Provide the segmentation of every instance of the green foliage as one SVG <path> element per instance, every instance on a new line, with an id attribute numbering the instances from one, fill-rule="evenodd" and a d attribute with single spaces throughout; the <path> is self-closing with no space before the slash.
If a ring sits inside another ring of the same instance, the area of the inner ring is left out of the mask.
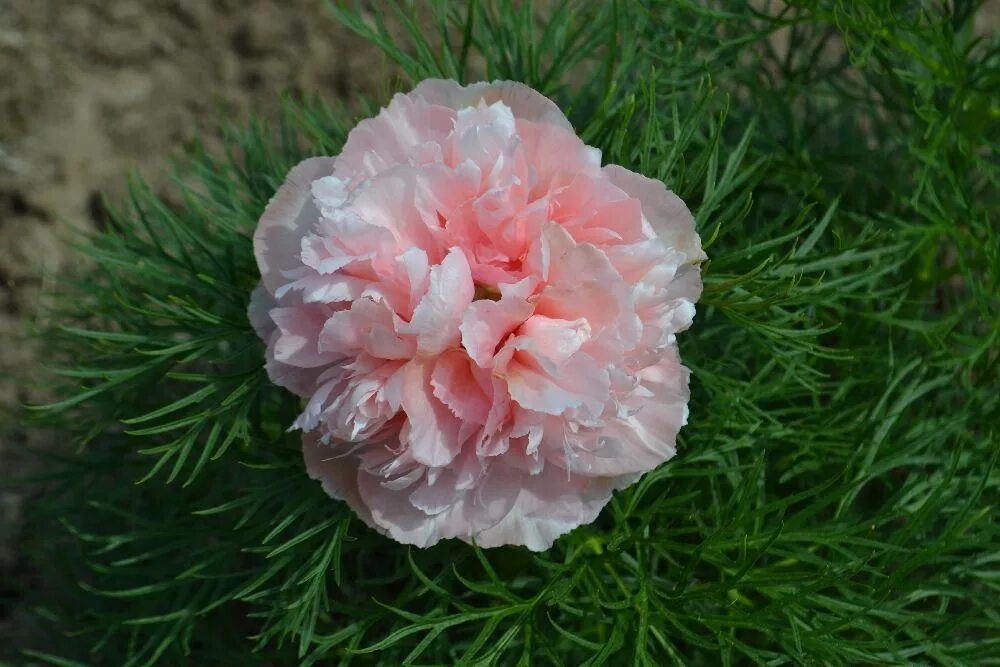
<path id="1" fill-rule="evenodd" d="M 246 300 L 257 279 L 250 238 L 258 216 L 289 168 L 305 155 L 336 153 L 353 121 L 325 104 L 289 104 L 275 133 L 255 122 L 228 135 L 229 153 L 211 156 L 195 144 L 177 171 L 182 205 L 170 208 L 138 182 L 107 230 L 80 245 L 96 270 L 67 296 L 48 335 L 62 399 L 40 414 L 78 447 L 48 454 L 33 526 L 36 564 L 51 584 L 34 602 L 52 636 L 22 653 L 34 665 L 423 664 L 1000 664 L 1000 525 L 997 520 L 1000 323 L 1000 162 L 1000 42 L 973 39 L 974 3 L 797 1 L 765 13 L 747 4 L 665 0 L 581 2 L 392 3 L 370 16 L 349 5 L 331 7 L 345 25 L 379 45 L 413 81 L 429 76 L 517 78 L 556 98 L 604 158 L 663 180 L 691 204 L 710 257 L 696 326 L 681 339 L 684 362 L 693 369 L 691 416 L 675 459 L 616 496 L 595 524 L 576 530 L 540 556 L 515 547 L 486 551 L 454 543 L 417 551 L 376 536 L 304 475 L 295 435 L 284 432 L 298 407 L 261 370 L 263 349 L 245 319 Z"/>

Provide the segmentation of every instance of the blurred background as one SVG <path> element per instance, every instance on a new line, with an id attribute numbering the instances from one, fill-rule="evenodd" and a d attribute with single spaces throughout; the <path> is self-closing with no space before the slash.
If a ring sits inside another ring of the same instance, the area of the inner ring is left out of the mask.
<path id="1" fill-rule="evenodd" d="M 18 556 L 17 543 L 26 490 L 16 479 L 32 471 L 22 445 L 50 447 L 42 433 L 18 429 L 12 415 L 21 405 L 45 400 L 38 387 L 45 352 L 33 344 L 30 332 L 48 295 L 80 269 L 78 257 L 67 247 L 74 231 L 100 227 L 105 216 L 104 196 L 113 202 L 124 200 L 129 173 L 137 171 L 169 199 L 169 163 L 198 129 L 210 146 L 222 120 L 244 121 L 251 113 L 273 120 L 285 93 L 344 100 L 351 108 L 356 96 L 388 87 L 388 66 L 376 50 L 335 23 L 320 0 L 0 0 L 0 640 L 29 630 L 17 610 L 19 590 L 37 577 Z"/>

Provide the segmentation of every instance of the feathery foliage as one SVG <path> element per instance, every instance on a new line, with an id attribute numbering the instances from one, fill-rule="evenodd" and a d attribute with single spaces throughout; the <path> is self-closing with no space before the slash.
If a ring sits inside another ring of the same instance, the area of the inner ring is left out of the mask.
<path id="1" fill-rule="evenodd" d="M 1000 475 L 997 471 L 1000 413 L 1000 190 L 1000 41 L 977 40 L 972 30 L 978 2 L 799 0 L 786 4 L 671 1 L 382 3 L 372 15 L 347 2 L 330 6 L 344 25 L 378 45 L 413 82 L 429 76 L 519 79 L 560 101 L 584 139 L 602 150 L 606 160 L 663 180 L 693 207 L 710 259 L 696 325 L 681 340 L 683 359 L 693 369 L 691 416 L 675 459 L 616 496 L 595 524 L 577 529 L 540 556 L 515 547 L 485 551 L 453 542 L 419 551 L 375 535 L 304 475 L 296 434 L 284 431 L 298 409 L 294 398 L 267 383 L 262 348 L 244 316 L 257 278 L 250 237 L 261 211 L 292 165 L 307 155 L 336 154 L 355 118 L 320 102 L 290 103 L 272 131 L 257 121 L 227 134 L 228 153 L 210 155 L 195 142 L 178 168 L 179 207 L 168 207 L 139 181 L 106 230 L 80 244 L 95 270 L 67 292 L 48 337 L 61 400 L 40 410 L 42 422 L 66 435 L 67 448 L 45 456 L 31 534 L 35 562 L 48 584 L 33 602 L 50 635 L 19 658 L 33 665 L 423 664 L 503 665 L 828 664 L 1000 664 Z"/>

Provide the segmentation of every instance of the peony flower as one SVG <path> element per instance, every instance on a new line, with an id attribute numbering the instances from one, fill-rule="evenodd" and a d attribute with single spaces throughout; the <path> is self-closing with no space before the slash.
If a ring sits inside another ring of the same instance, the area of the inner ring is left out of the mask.
<path id="1" fill-rule="evenodd" d="M 428 80 L 352 130 L 339 156 L 309 158 L 294 168 L 263 213 L 253 240 L 262 280 L 251 301 L 250 320 L 267 345 L 266 366 L 270 379 L 306 400 L 293 428 L 302 430 L 306 470 L 331 496 L 346 501 L 364 522 L 400 542 L 425 547 L 453 537 L 484 546 L 523 545 L 533 550 L 547 550 L 558 536 L 595 519 L 612 494 L 674 455 L 676 435 L 687 419 L 688 371 L 680 363 L 675 336 L 691 324 L 701 289 L 699 262 L 705 259 L 688 207 L 662 184 L 615 165 L 601 166 L 600 151 L 583 143 L 555 104 L 529 87 L 512 81 L 462 86 L 450 80 Z"/>

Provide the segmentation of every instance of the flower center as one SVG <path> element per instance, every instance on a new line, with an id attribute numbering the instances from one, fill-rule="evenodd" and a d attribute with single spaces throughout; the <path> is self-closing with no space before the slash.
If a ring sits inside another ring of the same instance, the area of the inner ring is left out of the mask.
<path id="1" fill-rule="evenodd" d="M 501 296 L 498 290 L 492 287 L 475 283 L 473 301 L 483 300 L 500 301 Z"/>

